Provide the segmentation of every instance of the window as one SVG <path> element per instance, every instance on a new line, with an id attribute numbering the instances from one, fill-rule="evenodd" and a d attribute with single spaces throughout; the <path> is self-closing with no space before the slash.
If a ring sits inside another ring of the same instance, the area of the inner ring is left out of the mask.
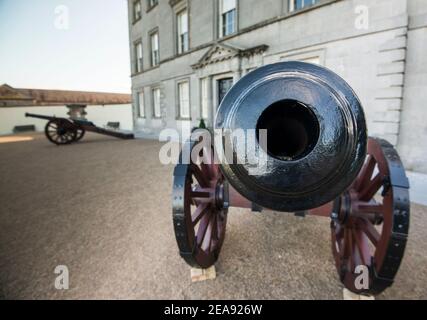
<path id="1" fill-rule="evenodd" d="M 189 119 L 190 117 L 190 100 L 189 83 L 187 80 L 186 82 L 182 82 L 178 84 L 178 90 L 179 110 L 179 117 L 185 119 Z"/>
<path id="2" fill-rule="evenodd" d="M 208 119 L 209 117 L 209 79 L 207 78 L 201 80 L 201 118 L 204 119 Z"/>
<path id="3" fill-rule="evenodd" d="M 159 53 L 159 36 L 158 32 L 154 32 L 156 33 L 152 33 L 150 37 L 151 39 L 151 66 L 157 66 L 159 63 L 160 58 Z"/>
<path id="4" fill-rule="evenodd" d="M 290 0 L 290 8 L 289 8 L 291 12 L 297 10 L 299 10 L 317 3 L 321 0 Z"/>
<path id="5" fill-rule="evenodd" d="M 144 99 L 144 95 L 143 91 L 142 91 L 138 93 L 138 117 L 143 118 L 145 118 L 145 108 Z"/>
<path id="6" fill-rule="evenodd" d="M 154 7 L 158 4 L 158 0 L 147 0 L 148 4 L 148 10 Z"/>
<path id="7" fill-rule="evenodd" d="M 184 52 L 188 51 L 189 47 L 189 43 L 188 22 L 188 14 L 187 10 L 183 10 L 177 14 L 177 29 L 178 35 L 177 33 L 178 39 L 177 38 L 178 50 L 178 54 L 184 53 Z"/>
<path id="8" fill-rule="evenodd" d="M 143 54 L 142 43 L 143 42 L 139 41 L 135 43 L 135 72 L 138 73 L 142 71 L 143 61 Z"/>
<path id="9" fill-rule="evenodd" d="M 161 118 L 160 98 L 160 89 L 158 88 L 156 88 L 152 90 L 153 108 L 153 117 L 156 118 Z"/>
<path id="10" fill-rule="evenodd" d="M 220 31 L 221 37 L 223 37 L 231 34 L 235 32 L 236 32 L 236 24 L 237 26 L 236 20 L 237 16 L 236 3 L 237 0 L 220 0 L 220 26 L 221 30 Z"/>
<path id="11" fill-rule="evenodd" d="M 133 22 L 136 22 L 141 19 L 142 15 L 141 1 L 139 0 L 133 2 Z"/>

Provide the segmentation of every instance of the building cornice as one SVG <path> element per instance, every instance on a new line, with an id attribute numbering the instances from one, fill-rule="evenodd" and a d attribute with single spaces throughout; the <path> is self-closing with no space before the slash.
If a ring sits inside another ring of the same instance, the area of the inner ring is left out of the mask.
<path id="1" fill-rule="evenodd" d="M 325 0 L 313 5 L 296 11 L 286 13 L 280 16 L 266 20 L 251 26 L 238 30 L 237 32 L 225 37 L 220 38 L 198 46 L 196 47 L 190 48 L 190 50 L 180 54 L 176 54 L 160 61 L 159 66 L 163 64 L 184 56 L 194 53 L 200 50 L 208 48 L 216 44 L 223 44 L 227 41 L 241 35 L 252 31 L 269 25 L 292 17 L 312 11 L 325 6 L 338 2 L 345 0 Z M 172 6 L 175 6 L 181 2 L 186 2 L 186 0 L 169 0 L 169 4 Z M 150 71 L 150 68 L 141 72 L 132 74 L 131 77 L 134 77 Z"/>

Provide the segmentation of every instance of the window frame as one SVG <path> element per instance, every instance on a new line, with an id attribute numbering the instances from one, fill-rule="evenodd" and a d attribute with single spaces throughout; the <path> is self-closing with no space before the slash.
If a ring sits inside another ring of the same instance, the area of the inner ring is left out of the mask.
<path id="1" fill-rule="evenodd" d="M 155 119 L 160 119 L 162 118 L 161 111 L 161 92 L 160 87 L 153 87 L 151 88 L 152 102 L 152 118 Z M 155 92 L 157 92 L 158 90 L 158 108 L 159 114 L 156 114 L 156 96 Z"/>
<path id="2" fill-rule="evenodd" d="M 160 43 L 159 32 L 158 28 L 155 28 L 155 29 L 149 32 L 149 36 L 150 42 L 149 40 L 150 50 L 150 66 L 153 67 L 158 67 L 160 64 Z M 157 34 L 157 63 L 154 58 L 153 43 L 153 37 L 156 36 Z"/>
<path id="3" fill-rule="evenodd" d="M 176 17 L 176 47 L 177 53 L 178 55 L 183 54 L 189 51 L 190 49 L 190 29 L 189 16 L 188 7 L 185 7 L 178 11 L 177 10 Z M 186 13 L 186 20 L 187 29 L 186 33 L 184 33 L 180 33 L 181 26 L 181 22 L 180 17 L 184 14 L 182 13 Z M 182 40 L 181 36 L 185 35 L 186 34 L 186 42 Z M 184 49 L 183 46 L 184 43 L 186 43 L 186 47 Z"/>
<path id="4" fill-rule="evenodd" d="M 142 19 L 142 4 L 141 0 L 133 0 L 132 5 L 132 13 L 133 25 Z M 136 16 L 136 5 L 139 4 L 139 17 Z"/>
<path id="5" fill-rule="evenodd" d="M 134 41 L 134 52 L 135 58 L 134 65 L 135 73 L 141 73 L 143 70 L 143 60 L 144 62 L 143 55 L 143 51 L 144 53 L 142 39 L 137 39 L 139 40 Z M 139 53 L 138 47 L 140 44 L 141 50 L 141 57 L 138 57 Z"/>
<path id="6" fill-rule="evenodd" d="M 294 12 L 305 9 L 312 6 L 320 3 L 320 0 L 301 0 L 302 2 L 302 4 L 300 8 L 297 8 L 296 5 L 296 1 L 298 0 L 289 0 L 288 4 L 289 6 L 289 12 Z M 308 4 L 306 4 L 306 2 L 311 2 Z"/>
<path id="7" fill-rule="evenodd" d="M 144 90 L 143 88 L 138 91 L 137 92 L 137 114 L 138 118 L 146 119 L 145 104 L 145 95 Z M 142 95 L 142 99 L 141 101 L 141 97 Z"/>
<path id="8" fill-rule="evenodd" d="M 158 5 L 159 1 L 157 0 L 147 0 L 147 9 L 146 11 L 148 12 Z"/>
<path id="9" fill-rule="evenodd" d="M 177 82 L 177 119 L 182 120 L 191 120 L 191 96 L 190 79 L 184 79 Z M 182 85 L 187 84 L 188 90 L 188 116 L 182 114 L 182 106 L 181 91 L 180 89 Z"/>
<path id="10" fill-rule="evenodd" d="M 226 12 L 223 12 L 223 1 L 225 0 L 219 0 L 218 9 L 219 31 L 219 38 L 222 38 L 230 36 L 237 33 L 238 31 L 238 12 L 239 0 L 233 0 L 235 1 L 235 5 L 233 9 Z M 226 15 L 232 13 L 233 13 L 234 20 L 233 25 L 233 31 L 229 33 L 226 33 L 225 27 L 226 25 L 225 21 L 226 17 Z"/>

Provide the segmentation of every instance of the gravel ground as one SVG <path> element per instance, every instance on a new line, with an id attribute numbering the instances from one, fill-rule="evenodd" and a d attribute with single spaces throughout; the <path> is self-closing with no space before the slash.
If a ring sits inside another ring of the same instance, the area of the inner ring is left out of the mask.
<path id="1" fill-rule="evenodd" d="M 238 209 L 230 209 L 225 243 L 217 266 L 217 279 L 191 284 L 189 268 L 178 254 L 172 226 L 170 199 L 173 166 L 160 166 L 158 159 L 159 142 L 141 140 L 123 141 L 89 134 L 81 143 L 65 147 L 57 147 L 51 144 L 40 134 L 36 134 L 33 141 L 0 144 L 0 297 L 8 299 L 275 299 L 342 299 L 342 286 L 338 280 L 332 260 L 328 219 L 316 217 L 300 218 L 288 214 L 269 212 L 258 214 Z M 377 299 L 427 299 L 427 208 L 413 204 L 410 236 L 406 254 L 394 285 Z M 56 290 L 54 269 L 58 265 L 67 265 L 70 273 L 70 290 Z"/>

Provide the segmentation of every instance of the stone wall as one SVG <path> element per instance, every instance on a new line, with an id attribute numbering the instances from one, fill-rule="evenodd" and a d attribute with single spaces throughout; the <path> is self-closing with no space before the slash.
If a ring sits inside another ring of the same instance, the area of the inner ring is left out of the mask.
<path id="1" fill-rule="evenodd" d="M 180 56 L 175 56 L 174 21 L 174 10 L 168 1 L 160 1 L 159 5 L 148 13 L 144 11 L 142 20 L 135 24 L 130 23 L 131 42 L 140 38 L 148 42 L 148 32 L 154 28 L 159 27 L 161 65 L 150 70 L 148 46 L 144 45 L 144 72 L 132 76 L 134 98 L 141 89 L 145 92 L 146 119 L 135 118 L 135 127 L 141 131 L 154 136 L 164 127 L 197 126 L 200 116 L 200 78 L 209 77 L 212 91 L 211 114 L 216 110 L 216 81 L 222 77 L 232 77 L 236 80 L 254 68 L 265 64 L 288 60 L 300 60 L 319 63 L 331 69 L 343 77 L 354 89 L 361 100 L 365 110 L 368 124 L 369 134 L 385 138 L 397 146 L 407 167 L 413 170 L 427 173 L 427 113 L 426 109 L 427 61 L 427 3 L 423 0 L 324 0 L 318 5 L 296 12 L 288 12 L 288 0 L 278 0 L 258 1 L 239 1 L 238 33 L 223 39 L 217 39 L 218 24 L 215 1 L 193 1 L 182 0 L 190 9 L 190 52 Z M 223 45 L 242 50 L 262 45 L 268 45 L 267 51 L 240 59 L 227 58 L 200 68 L 191 67 L 216 45 Z M 190 82 L 192 122 L 177 120 L 177 82 L 187 78 Z M 151 119 L 152 100 L 151 89 L 155 86 L 161 87 L 164 120 Z M 366 8 L 368 14 L 367 25 L 358 26 L 357 21 Z"/>

